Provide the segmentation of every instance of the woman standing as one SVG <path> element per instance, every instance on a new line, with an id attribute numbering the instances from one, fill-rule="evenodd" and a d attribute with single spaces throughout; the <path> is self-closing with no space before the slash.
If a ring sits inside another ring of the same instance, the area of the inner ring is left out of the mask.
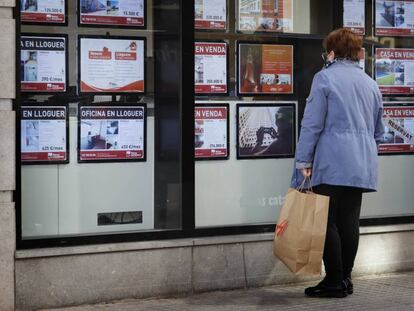
<path id="1" fill-rule="evenodd" d="M 326 67 L 315 75 L 302 122 L 301 133 L 296 152 L 296 168 L 291 185 L 297 189 L 304 178 L 311 177 L 311 184 L 315 193 L 330 197 L 328 224 L 323 258 L 326 272 L 325 278 L 316 286 L 307 288 L 304 294 L 314 297 L 343 297 L 353 292 L 351 274 L 359 242 L 359 222 L 361 203 L 363 192 L 377 191 L 378 160 L 377 145 L 381 141 L 384 131 L 382 116 L 383 111 L 382 98 L 377 85 L 359 66 L 359 56 L 362 46 L 362 39 L 348 29 L 339 29 L 330 33 L 324 40 L 324 47 L 326 51 Z"/>

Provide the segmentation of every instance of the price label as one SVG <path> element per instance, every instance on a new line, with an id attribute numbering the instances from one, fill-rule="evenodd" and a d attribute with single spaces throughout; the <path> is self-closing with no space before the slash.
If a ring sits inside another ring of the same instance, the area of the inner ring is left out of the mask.
<path id="1" fill-rule="evenodd" d="M 139 12 L 131 11 L 123 11 L 123 15 L 126 16 L 139 16 Z"/>
<path id="2" fill-rule="evenodd" d="M 44 12 L 47 13 L 63 13 L 63 10 L 60 8 L 44 8 Z"/>

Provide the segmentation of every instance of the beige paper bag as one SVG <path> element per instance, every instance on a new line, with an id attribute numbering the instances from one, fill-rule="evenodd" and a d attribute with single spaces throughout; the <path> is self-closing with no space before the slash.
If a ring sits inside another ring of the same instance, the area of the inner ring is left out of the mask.
<path id="1" fill-rule="evenodd" d="M 275 234 L 273 251 L 275 256 L 281 260 L 291 271 L 297 275 L 317 275 L 321 273 L 323 252 L 325 242 L 329 205 L 329 197 L 309 192 L 304 193 L 292 188 L 288 190 L 285 202 L 281 210 L 276 227 Z"/>

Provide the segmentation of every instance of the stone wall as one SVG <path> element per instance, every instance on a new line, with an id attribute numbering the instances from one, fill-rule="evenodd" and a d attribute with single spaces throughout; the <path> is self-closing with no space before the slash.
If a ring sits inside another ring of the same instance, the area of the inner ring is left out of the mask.
<path id="1" fill-rule="evenodd" d="M 14 310 L 15 299 L 14 288 L 14 277 L 15 229 L 15 213 L 13 199 L 13 190 L 15 190 L 15 114 L 13 110 L 13 101 L 16 92 L 15 73 L 15 21 L 13 18 L 13 11 L 15 4 L 15 0 L 0 0 L 0 40 L 1 44 L 0 53 L 0 251 L 0 311 L 9 311 Z"/>
<path id="2" fill-rule="evenodd" d="M 18 251 L 16 255 L 16 286 L 17 310 L 30 310 L 42 308 L 66 306 L 110 301 L 127 298 L 138 298 L 183 295 L 206 291 L 254 287 L 303 281 L 310 278 L 299 278 L 291 274 L 281 262 L 272 256 L 272 234 L 256 234 L 235 236 L 148 242 L 127 243 L 63 248 L 28 250 Z M 414 226 L 409 227 L 397 226 L 394 232 L 389 228 L 375 232 L 364 233 L 361 237 L 361 242 L 354 275 L 374 274 L 408 270 L 414 270 Z"/>

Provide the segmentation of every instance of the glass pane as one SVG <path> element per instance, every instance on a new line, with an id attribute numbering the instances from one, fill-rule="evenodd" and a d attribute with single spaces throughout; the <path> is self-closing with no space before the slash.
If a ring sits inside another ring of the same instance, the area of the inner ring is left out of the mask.
<path id="1" fill-rule="evenodd" d="M 22 6 L 21 81 L 22 235 L 23 239 L 142 231 L 181 228 L 181 162 L 180 158 L 181 146 L 180 130 L 181 126 L 180 69 L 181 37 L 179 23 L 167 23 L 161 18 L 167 14 L 172 22 L 180 19 L 180 1 L 168 1 L 177 10 L 171 10 L 160 2 L 139 0 L 99 1 L 79 0 L 75 1 L 59 1 L 59 6 L 46 1 L 42 5 Z"/>
<path id="2" fill-rule="evenodd" d="M 274 223 L 290 183 L 294 165 L 293 158 L 265 157 L 267 151 L 266 146 L 281 138 L 278 126 L 272 122 L 272 113 L 262 114 L 253 111 L 249 116 L 241 111 L 244 105 L 255 107 L 257 111 L 264 105 L 273 109 L 279 105 L 295 105 L 295 136 L 299 132 L 301 119 L 314 74 L 322 69 L 323 37 L 336 27 L 342 25 L 364 37 L 364 48 L 360 56 L 360 67 L 377 82 L 384 95 L 387 128 L 386 143 L 380 147 L 380 188 L 378 193 L 365 195 L 362 217 L 379 217 L 412 215 L 412 193 L 407 182 L 412 174 L 412 166 L 406 164 L 412 160 L 413 145 L 410 139 L 413 129 L 412 115 L 413 97 L 414 57 L 413 24 L 410 20 L 414 12 L 414 3 L 410 1 L 351 0 L 337 1 L 261 1 L 245 0 L 227 1 L 198 0 L 195 10 L 196 20 L 195 38 L 196 42 L 196 69 L 195 73 L 197 108 L 204 106 L 213 110 L 228 104 L 228 149 L 224 156 L 214 153 L 216 144 L 222 144 L 222 120 L 216 117 L 213 121 L 196 110 L 196 155 L 203 150 L 202 161 L 196 161 L 196 227 L 207 227 Z M 216 51 L 198 48 L 202 46 L 214 46 L 218 44 L 228 45 L 227 63 L 223 65 L 224 56 Z M 215 83 L 226 66 L 229 77 L 225 83 Z M 286 48 L 293 47 L 293 60 L 286 59 Z M 390 119 L 389 111 L 401 114 Z M 257 126 L 250 126 L 250 132 L 245 130 L 251 122 Z M 213 147 L 207 148 L 204 144 L 212 142 Z M 227 17 L 223 22 L 224 6 Z"/>

